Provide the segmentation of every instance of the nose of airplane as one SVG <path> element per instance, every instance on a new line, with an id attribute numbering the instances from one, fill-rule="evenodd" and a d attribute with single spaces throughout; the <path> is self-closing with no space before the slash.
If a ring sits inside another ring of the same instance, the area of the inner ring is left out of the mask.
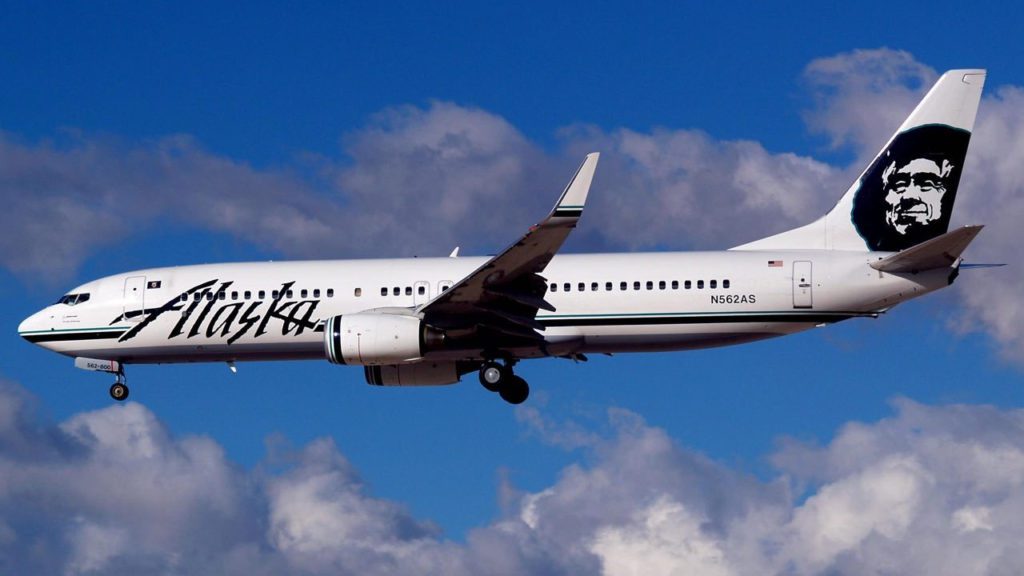
<path id="1" fill-rule="evenodd" d="M 35 343 L 37 335 L 52 328 L 49 322 L 50 316 L 45 309 L 32 314 L 19 324 L 18 329 L 19 335 L 30 342 Z"/>

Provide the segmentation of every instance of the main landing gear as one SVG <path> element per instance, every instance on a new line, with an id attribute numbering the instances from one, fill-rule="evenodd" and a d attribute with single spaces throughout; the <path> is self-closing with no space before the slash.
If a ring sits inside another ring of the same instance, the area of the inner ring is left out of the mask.
<path id="1" fill-rule="evenodd" d="M 116 372 L 116 381 L 110 388 L 109 392 L 111 397 L 115 400 L 121 402 L 125 401 L 128 397 L 130 391 L 126 384 L 126 378 L 123 369 Z"/>
<path id="2" fill-rule="evenodd" d="M 483 363 L 479 372 L 480 383 L 488 390 L 492 392 L 498 392 L 502 399 L 511 404 L 521 404 L 529 397 L 529 384 L 522 378 L 513 373 L 514 361 L 509 361 L 503 364 L 490 360 Z"/>

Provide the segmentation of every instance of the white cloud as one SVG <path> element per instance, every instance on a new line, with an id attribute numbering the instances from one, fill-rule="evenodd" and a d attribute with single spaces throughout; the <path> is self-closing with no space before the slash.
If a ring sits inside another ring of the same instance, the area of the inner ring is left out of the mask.
<path id="1" fill-rule="evenodd" d="M 938 77 L 935 70 L 919 62 L 909 52 L 883 48 L 870 50 L 856 50 L 812 61 L 804 70 L 804 77 L 816 105 L 805 113 L 805 119 L 812 130 L 828 135 L 833 147 L 849 146 L 861 153 L 861 161 L 869 161 L 882 147 Z"/>
<path id="2" fill-rule="evenodd" d="M 717 539 L 704 533 L 702 527 L 704 520 L 691 514 L 682 505 L 663 496 L 648 507 L 637 512 L 631 522 L 625 525 L 606 526 L 598 530 L 590 549 L 601 559 L 604 574 L 637 576 L 682 575 L 697 574 L 708 576 L 723 576 L 736 573 L 727 565 L 724 553 Z"/>
<path id="3" fill-rule="evenodd" d="M 174 436 L 147 408 L 135 403 L 78 414 L 58 425 L 42 421 L 32 412 L 32 398 L 19 386 L 1 384 L 0 403 L 5 415 L 0 432 L 0 562 L 11 573 L 382 574 L 831 574 L 996 574 L 1013 572 L 1024 560 L 1019 544 L 1024 535 L 1024 411 L 960 405 L 933 407 L 899 399 L 891 417 L 876 422 L 847 424 L 823 447 L 788 440 L 772 457 L 778 477 L 765 481 L 714 462 L 680 445 L 632 412 L 609 411 L 610 432 L 593 436 L 580 462 L 568 465 L 554 483 L 535 492 L 521 492 L 501 518 L 471 531 L 464 543 L 447 541 L 432 522 L 414 517 L 401 503 L 375 498 L 331 440 L 319 439 L 300 449 L 280 451 L 251 471 L 236 468 L 212 439 Z M 564 427 L 552 426 L 557 439 Z"/>
<path id="4" fill-rule="evenodd" d="M 101 573 L 106 570 L 111 559 L 130 551 L 131 542 L 128 534 L 122 529 L 110 526 L 101 526 L 97 524 L 87 522 L 79 518 L 74 520 L 68 534 L 69 546 L 69 556 L 65 574 L 76 574 Z"/>
<path id="5" fill-rule="evenodd" d="M 792 532 L 786 554 L 798 562 L 803 571 L 816 573 L 830 566 L 840 554 L 859 548 L 868 537 L 876 536 L 895 541 L 903 540 L 920 503 L 923 488 L 921 484 L 929 481 L 928 474 L 911 457 L 891 456 L 857 473 L 826 485 L 797 509 L 788 527 Z"/>

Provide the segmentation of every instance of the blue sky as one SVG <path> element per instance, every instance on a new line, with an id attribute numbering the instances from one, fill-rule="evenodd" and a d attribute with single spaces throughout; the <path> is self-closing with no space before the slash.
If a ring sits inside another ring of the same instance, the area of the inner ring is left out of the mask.
<path id="1" fill-rule="evenodd" d="M 734 6 L 705 3 L 527 4 L 430 7 L 378 2 L 364 5 L 155 3 L 4 5 L 0 30 L 0 192 L 8 207 L 0 249 L 5 400 L 20 423 L 0 433 L 70 434 L 95 454 L 103 446 L 102 422 L 147 436 L 166 429 L 168 450 L 187 453 L 194 437 L 221 448 L 224 468 L 264 488 L 252 512 L 233 517 L 242 541 L 289 569 L 358 571 L 366 559 L 323 540 L 275 498 L 322 466 L 335 466 L 374 512 L 418 526 L 471 573 L 473 555 L 512 518 L 530 518 L 539 495 L 568 493 L 572 480 L 611 471 L 634 440 L 666 437 L 673 446 L 631 472 L 642 480 L 677 473 L 635 503 L 635 512 L 672 500 L 671 519 L 708 502 L 681 489 L 694 478 L 729 477 L 756 503 L 785 483 L 794 535 L 808 508 L 849 480 L 826 465 L 809 472 L 805 450 L 839 460 L 852 438 L 916 431 L 948 439 L 947 425 L 968 413 L 1015 422 L 1024 397 L 1018 216 L 1022 215 L 1023 67 L 1019 61 L 1020 7 L 1009 5 L 862 3 L 823 12 L 817 4 Z M 602 151 L 592 203 L 569 251 L 722 248 L 810 220 L 832 204 L 939 72 L 953 67 L 986 67 L 990 73 L 954 222 L 988 224 L 969 259 L 1010 262 L 1007 269 L 968 273 L 951 289 L 897 309 L 878 320 L 856 320 L 791 337 L 740 347 L 697 352 L 593 358 L 587 365 L 549 359 L 520 365 L 534 392 L 525 408 L 512 409 L 481 389 L 471 374 L 457 387 L 396 390 L 367 387 L 360 371 L 313 362 L 243 364 L 234 376 L 222 365 L 130 367 L 133 408 L 110 408 L 107 377 L 74 370 L 71 361 L 24 343 L 14 331 L 18 321 L 82 281 L 135 268 L 233 260 L 399 255 L 494 252 L 546 210 L 585 151 Z M 145 563 L 115 545 L 106 556 L 71 552 L 46 565 L 3 546 L 32 540 L 31 512 L 0 493 L 0 566 L 71 572 L 153 570 L 152 557 L 194 549 L 185 537 L 147 540 Z M 54 528 L 52 546 L 81 551 L 90 536 L 155 521 L 149 517 L 121 518 L 115 507 L 71 501 L 45 518 Z M 595 555 L 565 564 L 543 555 L 507 560 L 508 572 L 616 571 L 626 553 L 625 514 L 588 540 Z M 789 566 L 808 573 L 869 568 L 873 541 L 865 536 L 841 552 L 861 549 L 860 564 L 834 550 L 804 554 L 795 536 Z M 995 536 L 1016 535 L 1020 525 L 999 525 L 1002 500 L 950 511 L 956 522 L 996 525 Z M 732 176 L 747 166 L 771 165 L 776 184 L 743 185 Z M 857 455 L 850 475 L 867 479 L 885 454 Z M 13 456 L 11 436 L 0 440 L 0 457 L 19 469 L 32 466 Z M 348 465 L 315 460 L 325 439 Z M 743 565 L 727 538 L 716 544 L 739 574 Z M 560 546 L 525 519 L 540 548 Z M 942 460 L 908 448 L 917 469 Z M 866 533 L 901 544 L 884 522 Z M 81 422 L 93 431 L 86 441 L 70 432 Z M 458 207 L 454 215 L 434 209 L 440 198 Z M 464 216 L 484 208 L 497 216 L 485 221 Z M 984 448 L 988 437 L 972 427 L 966 434 Z M 147 469 L 126 455 L 124 472 Z M 570 521 L 552 508 L 550 522 Z M 283 225 L 267 215 L 294 216 Z"/>

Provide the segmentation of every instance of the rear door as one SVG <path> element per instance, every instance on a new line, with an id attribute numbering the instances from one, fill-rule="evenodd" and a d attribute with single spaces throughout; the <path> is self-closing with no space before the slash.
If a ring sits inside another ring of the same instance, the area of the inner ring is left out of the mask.
<path id="1" fill-rule="evenodd" d="M 793 308 L 812 308 L 813 304 L 812 283 L 812 262 L 808 261 L 795 261 L 793 264 Z"/>

